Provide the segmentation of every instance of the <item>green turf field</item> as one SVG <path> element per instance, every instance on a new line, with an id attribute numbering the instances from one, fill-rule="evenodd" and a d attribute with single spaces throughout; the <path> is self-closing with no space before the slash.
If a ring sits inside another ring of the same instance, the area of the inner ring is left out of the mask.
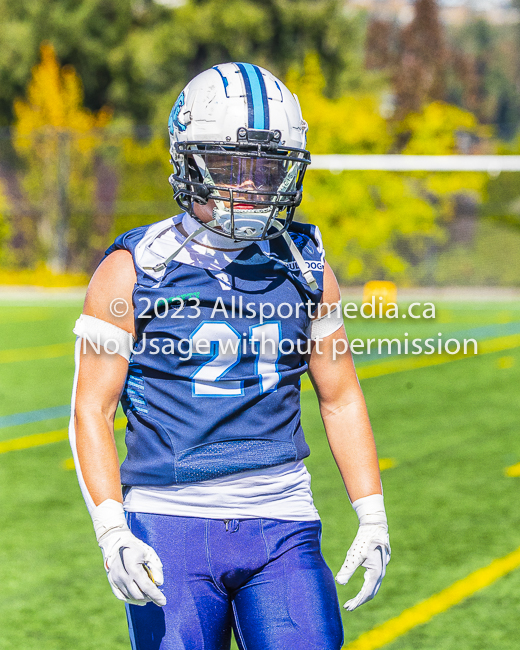
<path id="1" fill-rule="evenodd" d="M 517 505 L 520 479 L 506 476 L 503 469 L 520 461 L 519 421 L 520 347 L 435 366 L 380 376 L 362 381 L 381 458 L 393 458 L 396 466 L 382 473 L 390 527 L 393 556 L 380 592 L 374 601 L 344 616 L 346 645 L 373 628 L 520 546 L 520 511 Z M 0 649 L 30 650 L 130 650 L 123 606 L 111 595 L 88 515 L 73 472 L 63 466 L 72 453 L 64 441 L 0 454 L 0 578 Z M 72 354 L 30 360 L 31 352 L 23 351 L 26 361 L 13 361 L 5 351 L 72 342 L 71 328 L 80 310 L 80 302 L 0 303 L 0 418 L 19 413 L 62 406 L 69 400 L 73 366 Z M 384 647 L 390 650 L 483 650 L 518 649 L 517 617 L 520 604 L 520 569 L 513 572 Z M 304 427 L 312 452 L 307 464 L 312 474 L 314 498 L 323 520 L 323 554 L 334 572 L 338 570 L 356 530 L 356 517 L 352 511 L 329 452 L 313 394 L 308 390 L 302 397 Z M 420 336 L 478 331 L 482 340 L 506 336 L 520 324 L 520 305 L 514 303 L 439 305 L 436 321 L 399 322 L 354 320 L 348 324 L 350 336 L 403 336 L 405 331 Z M 0 442 L 66 427 L 67 417 L 0 427 Z M 363 580 L 360 572 L 351 585 L 339 588 L 341 603 L 354 595 Z M 359 367 L 378 360 L 359 360 Z"/>

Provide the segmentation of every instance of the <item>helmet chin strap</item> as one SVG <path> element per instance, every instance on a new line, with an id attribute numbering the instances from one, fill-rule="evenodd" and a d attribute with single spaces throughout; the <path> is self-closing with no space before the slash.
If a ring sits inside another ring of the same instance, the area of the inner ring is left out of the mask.
<path id="1" fill-rule="evenodd" d="M 201 226 L 192 232 L 167 259 L 153 267 L 143 267 L 144 270 L 150 270 L 154 272 L 159 272 L 166 268 L 169 263 L 174 259 L 189 242 L 205 230 L 206 230 L 206 226 Z M 213 227 L 217 227 L 219 225 L 214 219 L 207 224 Z"/>

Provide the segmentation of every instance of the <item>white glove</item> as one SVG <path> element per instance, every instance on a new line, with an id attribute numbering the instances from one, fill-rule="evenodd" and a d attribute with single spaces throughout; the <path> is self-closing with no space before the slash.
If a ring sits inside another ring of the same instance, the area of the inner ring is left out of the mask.
<path id="1" fill-rule="evenodd" d="M 352 611 L 374 597 L 378 591 L 386 571 L 386 566 L 390 560 L 391 551 L 389 542 L 388 529 L 383 499 L 382 495 L 373 495 L 356 500 L 352 505 L 358 514 L 360 525 L 357 534 L 347 554 L 345 561 L 336 577 L 336 581 L 343 585 L 347 583 L 359 566 L 365 567 L 364 583 L 359 593 L 352 599 L 345 603 L 344 607 L 347 611 Z"/>
<path id="2" fill-rule="evenodd" d="M 96 507 L 92 513 L 92 517 L 98 543 L 103 553 L 105 568 L 110 585 L 114 594 L 118 599 L 131 604 L 144 606 L 149 602 L 153 602 L 159 606 L 163 606 L 167 603 L 165 596 L 157 587 L 163 584 L 162 563 L 153 549 L 134 535 L 130 530 L 127 525 L 122 504 L 110 499 Z"/>

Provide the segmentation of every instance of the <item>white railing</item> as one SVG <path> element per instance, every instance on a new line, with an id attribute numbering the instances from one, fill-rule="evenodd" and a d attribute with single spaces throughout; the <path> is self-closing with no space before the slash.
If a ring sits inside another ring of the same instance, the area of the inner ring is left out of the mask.
<path id="1" fill-rule="evenodd" d="M 384 154 L 382 155 L 312 155 L 312 163 L 309 169 L 334 171 L 351 170 L 418 171 L 454 171 L 487 172 L 494 175 L 504 171 L 516 172 L 520 170 L 520 155 L 416 155 Z"/>

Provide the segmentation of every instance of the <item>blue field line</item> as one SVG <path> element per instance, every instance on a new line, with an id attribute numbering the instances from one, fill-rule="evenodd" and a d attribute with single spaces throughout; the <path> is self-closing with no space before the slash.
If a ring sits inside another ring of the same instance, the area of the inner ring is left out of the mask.
<path id="1" fill-rule="evenodd" d="M 520 321 L 514 321 L 508 323 L 479 326 L 462 332 L 456 332 L 450 335 L 450 337 L 457 338 L 475 338 L 479 340 L 482 339 L 494 338 L 500 336 L 505 336 L 520 333 Z"/>
<path id="2" fill-rule="evenodd" d="M 68 416 L 70 415 L 70 404 L 58 406 L 48 408 L 14 414 L 0 417 L 0 429 L 14 426 L 47 420 Z"/>

